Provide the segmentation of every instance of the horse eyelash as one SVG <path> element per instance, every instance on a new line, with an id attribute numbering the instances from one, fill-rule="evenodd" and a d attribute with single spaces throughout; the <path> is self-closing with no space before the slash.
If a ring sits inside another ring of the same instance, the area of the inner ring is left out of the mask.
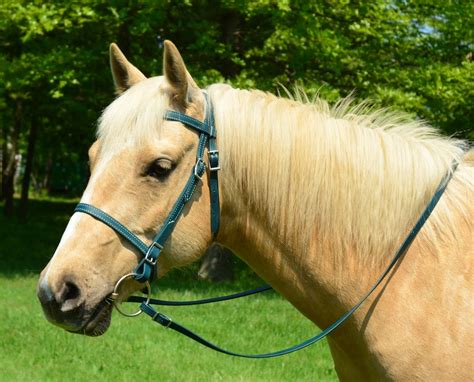
<path id="1" fill-rule="evenodd" d="M 173 163 L 168 159 L 162 158 L 155 160 L 147 165 L 143 175 L 147 176 L 152 177 L 159 180 L 164 180 L 173 171 L 174 167 Z"/>

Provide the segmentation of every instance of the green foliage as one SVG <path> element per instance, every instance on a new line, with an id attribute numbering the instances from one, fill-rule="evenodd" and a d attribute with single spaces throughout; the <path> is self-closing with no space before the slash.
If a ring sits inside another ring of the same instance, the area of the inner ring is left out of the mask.
<path id="1" fill-rule="evenodd" d="M 472 122 L 474 118 L 474 65 L 472 60 L 474 21 L 474 3 L 460 0 L 436 1 L 375 0 L 370 2 L 342 0 L 309 1 L 293 0 L 181 0 L 171 1 L 123 0 L 105 1 L 97 0 L 53 1 L 8 0 L 0 3 L 0 124 L 11 126 L 15 99 L 25 100 L 25 126 L 33 113 L 38 116 L 41 127 L 34 170 L 37 178 L 45 174 L 48 160 L 59 162 L 71 158 L 85 162 L 87 147 L 93 139 L 95 122 L 101 111 L 114 97 L 108 65 L 108 44 L 115 40 L 133 62 L 147 75 L 161 75 L 161 55 L 156 42 L 156 35 L 173 40 L 180 49 L 193 75 L 202 87 L 224 80 L 238 87 L 254 87 L 275 92 L 280 84 L 290 88 L 297 83 L 311 95 L 319 93 L 330 102 L 354 92 L 356 99 L 370 99 L 375 105 L 403 110 L 418 118 L 425 118 L 448 134 L 474 138 Z M 24 129 L 21 140 L 27 139 Z"/>

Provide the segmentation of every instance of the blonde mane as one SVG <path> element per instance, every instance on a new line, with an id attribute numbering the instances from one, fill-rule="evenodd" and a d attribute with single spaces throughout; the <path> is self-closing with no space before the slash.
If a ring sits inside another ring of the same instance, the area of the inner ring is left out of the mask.
<path id="1" fill-rule="evenodd" d="M 429 201 L 442 178 L 451 168 L 453 162 L 461 160 L 463 153 L 460 140 L 442 136 L 423 121 L 409 121 L 406 116 L 385 110 L 371 111 L 364 105 L 354 105 L 348 98 L 331 107 L 319 98 L 312 102 L 304 102 L 305 95 L 295 94 L 298 101 L 278 97 L 259 91 L 237 90 L 225 85 L 212 85 L 209 90 L 214 106 L 224 170 L 222 176 L 229 170 L 235 179 L 235 197 L 245 192 L 249 208 L 262 217 L 273 231 L 280 235 L 280 240 L 305 254 L 315 244 L 312 238 L 317 237 L 318 246 L 330 242 L 332 250 L 341 254 L 354 250 L 365 259 L 380 258 L 380 253 L 394 251 Z M 463 184 L 473 189 L 473 170 L 472 162 L 468 170 L 462 163 L 452 183 L 422 233 L 431 240 L 442 240 L 455 234 L 456 228 L 451 218 L 453 209 L 467 214 L 466 198 L 462 193 Z"/>
<path id="2" fill-rule="evenodd" d="M 298 91 L 293 99 L 282 98 L 256 90 L 240 90 L 218 84 L 207 89 L 213 102 L 222 162 L 222 178 L 235 187 L 229 191 L 237 197 L 245 193 L 249 210 L 264 219 L 269 228 L 278 233 L 281 241 L 304 253 L 314 244 L 315 234 L 319 243 L 330 243 L 334 252 L 343 254 L 350 250 L 371 261 L 382 253 L 391 252 L 398 246 L 432 196 L 441 179 L 451 168 L 454 161 L 460 161 L 463 155 L 460 140 L 443 136 L 423 121 L 411 121 L 404 115 L 383 110 L 372 111 L 364 104 L 356 105 L 349 99 L 344 99 L 332 107 L 320 98 L 310 102 Z M 102 142 L 102 151 L 109 152 L 128 144 L 159 135 L 162 118 L 169 101 L 160 88 L 162 77 L 156 77 L 138 83 L 113 102 L 104 112 L 100 120 L 98 135 Z M 425 238 L 442 242 L 456 234 L 451 211 L 458 211 L 467 215 L 464 188 L 474 188 L 472 160 L 461 164 L 449 188 L 421 233 Z"/>

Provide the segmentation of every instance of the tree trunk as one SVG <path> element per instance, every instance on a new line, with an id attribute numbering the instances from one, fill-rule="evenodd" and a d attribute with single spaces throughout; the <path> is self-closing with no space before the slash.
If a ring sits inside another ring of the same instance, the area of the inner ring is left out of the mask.
<path id="1" fill-rule="evenodd" d="M 233 254 L 230 250 L 216 243 L 214 243 L 209 247 L 204 256 L 198 275 L 198 278 L 216 282 L 228 280 L 232 280 L 234 278 L 234 274 L 232 258 Z"/>
<path id="2" fill-rule="evenodd" d="M 26 160 L 25 169 L 22 181 L 22 188 L 21 192 L 20 209 L 19 211 L 21 220 L 25 220 L 27 219 L 30 182 L 36 143 L 37 138 L 38 122 L 37 118 L 33 117 L 31 121 L 30 129 L 29 134 Z"/>
<path id="3" fill-rule="evenodd" d="M 2 129 L 2 145 L 1 152 L 2 150 L 1 156 L 2 154 L 1 161 L 1 178 L 0 197 L 0 201 L 4 200 L 5 194 L 5 179 L 6 167 L 8 159 L 7 154 L 7 129 L 5 124 Z"/>
<path id="4" fill-rule="evenodd" d="M 42 182 L 40 183 L 40 187 L 41 189 L 47 191 L 49 194 L 50 190 L 50 182 L 53 164 L 53 159 L 52 150 L 48 151 L 47 159 L 44 168 L 44 176 Z"/>
<path id="5" fill-rule="evenodd" d="M 14 181 L 15 174 L 17 166 L 17 162 L 16 158 L 18 147 L 19 136 L 21 128 L 23 113 L 23 106 L 21 100 L 15 100 L 15 110 L 13 128 L 11 139 L 11 146 L 9 154 L 7 156 L 7 163 L 4 174 L 4 197 L 5 201 L 4 208 L 4 213 L 7 217 L 11 217 L 13 214 Z"/>
<path id="6" fill-rule="evenodd" d="M 127 11 L 127 14 L 119 26 L 117 36 L 117 43 L 124 55 L 128 57 L 131 53 L 131 40 L 130 25 L 136 17 L 142 6 L 136 3 L 129 4 Z"/>

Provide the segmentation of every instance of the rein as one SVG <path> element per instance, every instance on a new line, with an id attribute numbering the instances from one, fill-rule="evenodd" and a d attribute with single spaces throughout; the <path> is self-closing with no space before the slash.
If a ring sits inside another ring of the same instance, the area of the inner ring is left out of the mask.
<path id="1" fill-rule="evenodd" d="M 264 285 L 258 288 L 225 296 L 192 301 L 169 301 L 150 298 L 150 282 L 156 278 L 157 270 L 157 260 L 167 240 L 173 231 L 181 215 L 185 205 L 190 201 L 197 186 L 201 181 L 207 166 L 209 173 L 211 223 L 211 230 L 214 238 L 218 232 L 220 221 L 220 210 L 218 176 L 219 164 L 219 152 L 217 148 L 216 135 L 212 105 L 206 92 L 204 92 L 206 103 L 206 115 L 203 122 L 179 112 L 168 110 L 164 116 L 164 120 L 180 122 L 186 126 L 197 131 L 200 135 L 196 156 L 196 162 L 185 186 L 151 244 L 147 245 L 126 227 L 111 216 L 99 209 L 89 204 L 79 203 L 76 207 L 74 212 L 80 212 L 88 214 L 107 225 L 120 234 L 139 250 L 143 257 L 133 272 L 126 275 L 119 279 L 112 294 L 107 300 L 115 305 L 118 311 L 127 316 L 135 316 L 143 312 L 150 316 L 152 320 L 167 328 L 172 329 L 198 342 L 207 347 L 222 353 L 239 357 L 250 358 L 270 358 L 285 355 L 302 349 L 323 339 L 349 318 L 367 299 L 381 283 L 407 251 L 417 235 L 431 214 L 445 190 L 459 163 L 453 163 L 452 167 L 441 181 L 432 198 L 401 245 L 385 270 L 361 300 L 331 325 L 318 334 L 299 344 L 282 350 L 263 354 L 241 354 L 226 350 L 215 345 L 154 309 L 151 305 L 170 306 L 182 306 L 197 305 L 230 300 L 270 290 L 272 286 Z M 147 297 L 132 296 L 126 302 L 140 302 L 140 310 L 132 314 L 122 312 L 117 304 L 118 290 L 121 283 L 130 278 L 145 284 L 147 291 Z M 208 149 L 208 165 L 203 159 L 206 145 Z"/>

